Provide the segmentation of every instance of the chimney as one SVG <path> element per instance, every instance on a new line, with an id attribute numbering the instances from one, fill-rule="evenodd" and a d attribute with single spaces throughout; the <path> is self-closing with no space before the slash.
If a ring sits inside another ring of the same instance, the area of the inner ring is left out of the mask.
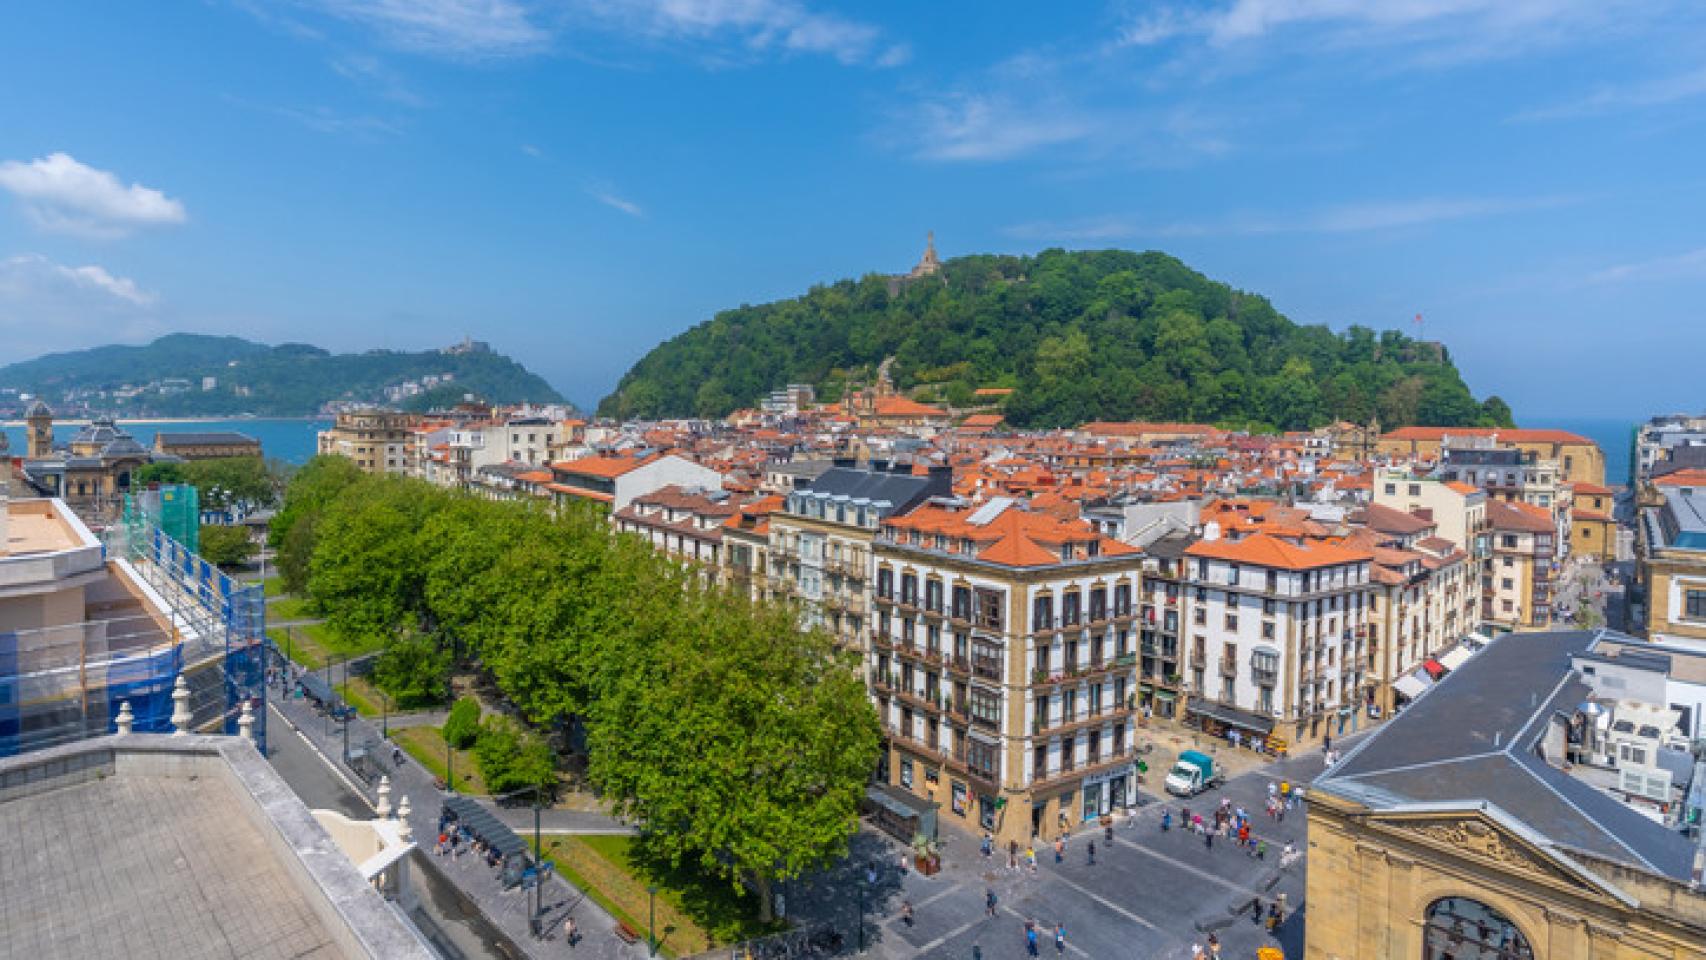
<path id="1" fill-rule="evenodd" d="M 1210 521 L 1203 525 L 1201 540 L 1212 542 L 1220 540 L 1221 535 L 1221 527 L 1218 522 Z"/>

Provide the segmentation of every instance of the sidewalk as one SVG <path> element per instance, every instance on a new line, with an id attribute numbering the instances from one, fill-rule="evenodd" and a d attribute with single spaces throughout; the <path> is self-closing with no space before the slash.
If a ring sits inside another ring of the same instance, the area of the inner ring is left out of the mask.
<path id="1" fill-rule="evenodd" d="M 615 935 L 616 922 L 608 913 L 560 876 L 553 873 L 544 884 L 542 922 L 552 938 L 544 942 L 531 938 L 528 921 L 532 893 L 520 889 L 502 890 L 497 872 L 472 855 L 444 858 L 433 853 L 444 793 L 436 787 L 433 775 L 405 755 L 401 766 L 393 769 L 390 756 L 382 757 L 380 766 L 390 771 L 393 806 L 407 796 L 411 805 L 410 824 L 424 861 L 454 884 L 494 926 L 521 948 L 527 956 L 560 958 L 572 953 L 562 941 L 561 930 L 564 919 L 572 913 L 583 934 L 572 955 L 603 960 L 646 957 L 643 930 L 640 943 L 625 945 Z M 343 750 L 343 733 L 335 723 L 327 733 L 327 723 L 308 702 L 269 695 L 269 704 L 288 724 L 269 731 L 269 736 L 295 736 L 299 731 L 341 777 L 370 803 L 376 802 L 376 783 L 370 787 L 339 761 Z M 352 746 L 380 739 L 378 726 L 357 716 L 350 720 L 349 742 Z M 532 809 L 500 810 L 500 816 L 514 828 L 508 813 L 525 814 L 527 829 L 531 831 Z"/>

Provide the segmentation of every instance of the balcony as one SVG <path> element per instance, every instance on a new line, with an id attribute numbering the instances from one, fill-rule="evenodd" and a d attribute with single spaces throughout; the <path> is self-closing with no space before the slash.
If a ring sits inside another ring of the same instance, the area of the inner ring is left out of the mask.
<path id="1" fill-rule="evenodd" d="M 1032 735 L 1049 736 L 1066 733 L 1089 727 L 1100 726 L 1109 723 L 1120 723 L 1131 718 L 1135 713 L 1135 709 L 1122 704 L 1111 706 L 1105 706 L 1092 710 L 1079 710 L 1073 716 L 1057 718 L 1034 717 L 1031 728 Z"/>
<path id="2" fill-rule="evenodd" d="M 1231 658 L 1221 657 L 1219 663 L 1219 671 L 1222 676 L 1229 677 L 1236 677 L 1238 670 L 1238 665 L 1236 660 Z"/>
<path id="3" fill-rule="evenodd" d="M 973 676 L 990 680 L 999 681 L 1003 679 L 1002 661 L 998 658 L 990 657 L 975 657 L 971 658 L 971 672 Z"/>
<path id="4" fill-rule="evenodd" d="M 1031 771 L 1031 784 L 1033 788 L 1054 786 L 1094 774 L 1133 761 L 1137 755 L 1133 748 L 1128 746 L 1091 756 L 1081 763 L 1069 760 L 1056 768 L 1045 768 L 1033 764 Z"/>
<path id="5" fill-rule="evenodd" d="M 1055 686 L 1093 679 L 1124 671 L 1131 671 L 1135 669 L 1137 660 L 1135 653 L 1096 663 L 1081 664 L 1058 671 L 1032 670 L 1032 684 L 1038 686 Z"/>
<path id="6" fill-rule="evenodd" d="M 1277 669 L 1252 667 L 1251 673 L 1254 681 L 1257 685 L 1271 687 L 1277 684 L 1278 674 Z"/>
<path id="7" fill-rule="evenodd" d="M 951 673 L 968 676 L 972 673 L 972 665 L 969 658 L 957 655 L 945 655 L 943 659 L 943 666 Z"/>

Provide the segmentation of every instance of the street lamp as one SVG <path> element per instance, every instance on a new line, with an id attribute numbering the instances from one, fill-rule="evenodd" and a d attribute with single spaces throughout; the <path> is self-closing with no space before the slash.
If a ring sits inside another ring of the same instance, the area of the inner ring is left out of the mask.
<path id="1" fill-rule="evenodd" d="M 655 896 L 658 890 L 654 883 L 647 886 L 649 910 L 648 929 L 649 957 L 655 957 L 657 953 L 658 942 L 655 933 Z"/>
<path id="2" fill-rule="evenodd" d="M 348 657 L 343 660 L 344 674 L 344 694 L 340 695 L 340 700 L 343 701 L 341 722 L 343 734 L 343 760 L 346 766 L 349 762 L 349 747 L 348 742 L 350 723 L 349 713 L 351 709 L 347 701 L 348 679 Z"/>
<path id="3" fill-rule="evenodd" d="M 543 871 L 544 855 L 541 838 L 541 806 L 540 787 L 536 785 L 534 789 L 533 805 L 535 842 L 534 846 L 535 856 L 535 904 L 530 920 L 530 925 L 538 935 L 539 930 L 538 923 L 542 911 L 544 875 Z"/>
<path id="4" fill-rule="evenodd" d="M 388 695 L 383 690 L 379 691 L 382 698 L 382 738 L 388 739 L 388 707 L 389 699 Z"/>
<path id="5" fill-rule="evenodd" d="M 859 878 L 856 882 L 858 905 L 857 934 L 858 952 L 862 955 L 865 950 L 864 929 L 865 899 L 865 884 L 863 878 Z"/>
<path id="6" fill-rule="evenodd" d="M 456 792 L 454 777 L 454 758 L 453 749 L 449 741 L 446 740 L 447 775 L 446 782 L 447 790 L 452 793 Z"/>

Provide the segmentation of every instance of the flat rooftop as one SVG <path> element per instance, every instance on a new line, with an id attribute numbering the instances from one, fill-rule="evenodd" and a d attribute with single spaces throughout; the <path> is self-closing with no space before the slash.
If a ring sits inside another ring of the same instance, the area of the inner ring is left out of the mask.
<path id="1" fill-rule="evenodd" d="M 6 508 L 8 512 L 7 542 L 0 546 L 0 557 L 48 553 L 100 546 L 99 541 L 60 501 L 49 499 L 7 500 Z"/>
<path id="2" fill-rule="evenodd" d="M 54 960 L 118 952 L 134 960 L 208 958 L 263 960 L 393 957 L 422 960 L 432 955 L 391 906 L 386 904 L 251 745 L 235 738 L 136 736 L 102 738 L 0 761 L 0 836 L 10 837 L 0 852 L 0 960 Z"/>

